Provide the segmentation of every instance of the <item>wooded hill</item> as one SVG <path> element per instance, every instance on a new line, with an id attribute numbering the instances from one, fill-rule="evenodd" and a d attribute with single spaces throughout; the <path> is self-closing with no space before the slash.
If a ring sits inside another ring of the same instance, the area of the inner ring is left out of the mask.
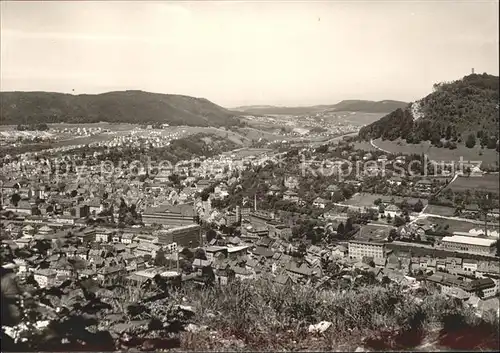
<path id="1" fill-rule="evenodd" d="M 409 143 L 420 143 L 420 141 L 430 141 L 438 147 L 444 146 L 453 148 L 458 143 L 466 144 L 468 147 L 472 147 L 477 143 L 488 148 L 496 148 L 499 134 L 499 113 L 498 109 L 499 95 L 499 77 L 485 74 L 480 75 L 476 74 L 469 75 L 460 80 L 435 84 L 434 92 L 402 109 L 397 109 L 379 120 L 361 129 L 358 135 L 363 139 L 379 138 L 393 140 L 400 138 L 405 139 Z"/>
<path id="2" fill-rule="evenodd" d="M 188 96 L 152 93 L 141 91 L 119 91 L 93 95 L 75 95 L 59 93 L 41 92 L 0 92 L 1 112 L 1 124 L 5 125 L 12 124 L 69 123 L 120 122 L 133 123 L 166 123 L 172 125 L 207 126 L 231 126 L 240 123 L 236 114 L 203 98 L 196 98 Z"/>

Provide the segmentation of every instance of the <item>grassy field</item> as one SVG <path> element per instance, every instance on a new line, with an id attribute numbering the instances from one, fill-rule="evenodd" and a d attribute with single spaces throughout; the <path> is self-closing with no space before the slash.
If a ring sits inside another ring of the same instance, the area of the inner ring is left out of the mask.
<path id="1" fill-rule="evenodd" d="M 271 152 L 272 150 L 271 149 L 257 148 L 242 148 L 242 149 L 225 152 L 222 154 L 227 155 L 234 155 L 237 157 L 241 157 L 239 158 L 255 155 L 259 155 L 267 152 Z"/>
<path id="2" fill-rule="evenodd" d="M 412 154 L 413 153 L 420 154 L 422 153 L 427 154 L 429 159 L 436 161 L 446 161 L 444 162 L 459 161 L 461 156 L 464 162 L 469 161 L 482 161 L 484 165 L 495 165 L 499 159 L 499 154 L 495 150 L 487 149 L 482 149 L 477 144 L 474 148 L 470 149 L 462 145 L 458 145 L 457 149 L 453 150 L 442 148 L 438 148 L 431 145 L 430 142 L 426 141 L 419 144 L 407 144 L 404 140 L 388 141 L 390 140 L 382 141 L 381 138 L 373 141 L 375 145 L 384 150 L 394 153 Z"/>
<path id="3" fill-rule="evenodd" d="M 499 175 L 497 174 L 486 174 L 482 176 L 462 177 L 457 177 L 455 181 L 446 187 L 456 192 L 462 192 L 468 190 L 477 190 L 486 191 L 498 194 L 500 186 Z"/>
<path id="4" fill-rule="evenodd" d="M 347 205 L 351 205 L 361 207 L 374 207 L 374 201 L 380 198 L 384 201 L 389 201 L 394 198 L 394 202 L 397 203 L 401 202 L 405 199 L 409 202 L 419 200 L 411 197 L 405 198 L 399 196 L 384 195 L 380 194 L 364 193 L 356 193 L 352 198 L 343 202 L 343 203 Z M 424 206 L 429 202 L 425 199 L 421 199 Z"/>
<path id="5" fill-rule="evenodd" d="M 368 152 L 373 152 L 378 150 L 369 143 L 371 142 L 363 141 L 357 141 L 353 143 L 354 147 L 354 149 L 362 150 Z"/>
<path id="6" fill-rule="evenodd" d="M 457 220 L 450 219 L 446 219 L 434 217 L 428 217 L 427 219 L 431 222 L 438 225 L 449 225 L 448 231 L 453 232 L 468 232 L 473 229 L 484 229 L 484 224 L 477 224 L 469 222 Z M 494 230 L 499 231 L 499 224 L 488 223 L 488 230 Z"/>
<path id="7" fill-rule="evenodd" d="M 438 215 L 443 216 L 454 216 L 455 209 L 452 207 L 443 206 L 435 205 L 428 205 L 426 209 L 425 208 L 425 213 Z"/>

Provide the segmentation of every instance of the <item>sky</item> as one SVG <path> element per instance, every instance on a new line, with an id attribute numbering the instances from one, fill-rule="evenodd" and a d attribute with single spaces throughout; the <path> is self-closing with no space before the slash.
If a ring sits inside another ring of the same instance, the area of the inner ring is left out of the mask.
<path id="1" fill-rule="evenodd" d="M 344 99 L 393 100 L 413 101 L 431 93 L 433 83 L 458 79 L 474 71 L 498 75 L 499 49 L 499 1 L 377 1 L 294 1 L 143 2 L 91 1 L 0 2 L 1 32 L 0 91 L 47 91 L 80 94 L 134 89 L 160 93 L 181 94 L 206 98 L 225 107 L 248 105 L 271 105 L 294 106 L 336 103 Z"/>

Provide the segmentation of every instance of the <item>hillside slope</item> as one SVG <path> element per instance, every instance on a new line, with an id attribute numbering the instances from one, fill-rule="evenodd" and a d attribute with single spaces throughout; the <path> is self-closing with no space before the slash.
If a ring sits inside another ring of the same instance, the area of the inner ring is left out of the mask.
<path id="1" fill-rule="evenodd" d="M 473 74 L 456 81 L 434 85 L 434 92 L 418 101 L 410 104 L 404 109 L 399 109 L 360 130 L 359 135 L 362 139 L 379 138 L 393 140 L 400 138 L 406 139 L 410 143 L 418 143 L 422 141 L 429 141 L 440 147 L 443 143 L 464 143 L 473 146 L 476 142 L 489 148 L 495 148 L 498 138 L 499 118 L 498 113 L 499 85 L 498 76 Z"/>
<path id="2" fill-rule="evenodd" d="M 239 111 L 251 114 L 288 114 L 293 115 L 308 114 L 323 111 L 348 111 L 355 112 L 378 113 L 388 113 L 400 108 L 407 106 L 407 103 L 398 101 L 388 100 L 381 101 L 351 100 L 345 100 L 336 104 L 330 105 L 321 105 L 301 107 L 288 107 L 266 106 L 248 106 L 233 108 L 232 111 Z"/>
<path id="3" fill-rule="evenodd" d="M 217 126 L 234 125 L 238 123 L 235 113 L 229 111 L 205 99 L 179 95 L 159 94 L 140 91 L 119 91 L 93 95 L 75 95 L 45 92 L 0 92 L 1 112 L 1 124 L 38 123 L 57 123 L 61 122 L 74 123 L 89 123 L 103 121 L 112 122 L 145 123 L 159 122 L 174 125 L 207 126 Z"/>

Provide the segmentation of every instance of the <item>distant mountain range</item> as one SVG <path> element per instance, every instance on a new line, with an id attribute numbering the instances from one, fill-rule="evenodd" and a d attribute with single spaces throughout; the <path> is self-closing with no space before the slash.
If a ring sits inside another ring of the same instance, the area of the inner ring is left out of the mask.
<path id="1" fill-rule="evenodd" d="M 0 92 L 1 113 L 0 120 L 2 125 L 17 124 L 52 123 L 90 123 L 103 121 L 108 122 L 142 123 L 166 123 L 172 125 L 207 126 L 231 126 L 239 123 L 238 113 L 232 112 L 205 99 L 181 95 L 161 94 L 133 90 L 131 91 L 121 91 L 92 95 L 88 94 L 76 95 L 46 92 Z"/>
<path id="2" fill-rule="evenodd" d="M 324 111 L 347 111 L 356 112 L 379 113 L 388 113 L 400 108 L 406 107 L 408 103 L 391 100 L 376 101 L 358 100 L 344 100 L 336 104 L 330 105 L 321 105 L 301 107 L 283 107 L 266 105 L 244 106 L 233 108 L 230 110 L 251 114 L 262 114 L 260 115 L 271 114 L 296 115 L 314 113 Z"/>
<path id="3" fill-rule="evenodd" d="M 393 140 L 400 138 L 405 139 L 409 143 L 418 143 L 422 141 L 430 141 L 439 148 L 443 145 L 452 148 L 458 143 L 474 146 L 476 142 L 489 148 L 496 148 L 499 135 L 499 77 L 486 74 L 474 74 L 466 76 L 459 80 L 434 85 L 434 92 L 421 99 L 401 109 L 394 111 L 375 122 L 362 128 L 358 135 L 364 139 L 379 138 Z"/>

